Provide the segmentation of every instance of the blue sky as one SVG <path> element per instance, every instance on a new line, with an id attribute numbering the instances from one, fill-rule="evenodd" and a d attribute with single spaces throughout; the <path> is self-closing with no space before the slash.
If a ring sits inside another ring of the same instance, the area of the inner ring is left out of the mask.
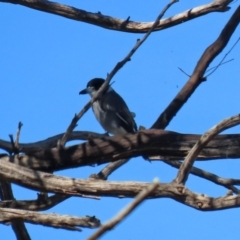
<path id="1" fill-rule="evenodd" d="M 1 3 L 0 12 L 1 19 L 0 32 L 0 76 L 1 82 L 0 95 L 2 100 L 0 113 L 1 125 L 0 138 L 8 141 L 8 134 L 15 134 L 18 122 L 24 122 L 19 142 L 33 142 L 47 138 L 65 131 L 75 113 L 79 111 L 89 99 L 89 96 L 79 96 L 78 92 L 84 88 L 89 80 L 95 77 L 106 77 L 118 61 L 122 60 L 142 35 L 112 31 L 12 4 Z M 126 101 L 131 111 L 135 112 L 137 124 L 149 128 L 189 78 L 179 71 L 178 66 L 190 75 L 203 51 L 215 40 L 237 6 L 237 2 L 231 5 L 233 9 L 224 13 L 213 13 L 169 29 L 153 33 L 135 54 L 127 65 L 115 75 L 113 87 Z M 106 234 L 102 239 L 239 239 L 238 223 L 240 210 L 235 209 L 212 212 L 201 212 L 183 205 L 170 199 L 157 199 L 146 201 L 112 231 Z M 220 68 L 200 86 L 166 129 L 179 132 L 202 134 L 223 119 L 239 113 L 239 55 L 240 45 L 238 44 L 226 59 L 235 59 Z M 153 21 L 168 1 L 141 1 L 108 1 L 100 0 L 95 2 L 91 1 L 66 1 L 62 3 L 93 12 L 99 11 L 103 14 L 123 19 L 129 16 L 136 21 Z M 48 211 L 61 214 L 71 214 L 79 216 L 94 215 L 104 223 L 113 216 L 132 199 L 103 198 L 99 201 L 73 197 Z M 108 178 L 113 181 L 137 181 L 148 182 L 157 177 L 163 182 L 168 182 L 173 180 L 178 171 L 160 162 L 149 163 L 141 158 L 135 158 Z M 94 230 L 83 229 L 83 233 L 73 232 L 26 224 L 32 239 L 86 239 Z M 227 159 L 218 161 L 196 162 L 196 166 L 221 176 L 231 178 L 239 178 L 240 162 L 236 160 Z M 212 183 L 207 182 L 191 175 L 186 185 L 193 191 L 216 197 L 225 195 L 227 190 Z M 102 133 L 103 131 L 90 109 L 81 119 L 76 130 L 88 130 Z M 78 168 L 55 173 L 67 177 L 86 178 L 91 174 L 98 172 L 104 166 Z M 205 1 L 182 1 L 172 6 L 165 16 L 168 17 L 195 6 L 200 6 Z M 37 195 L 35 191 L 28 191 L 14 185 L 14 194 L 17 199 L 35 199 Z M 240 31 L 238 27 L 226 48 L 211 65 L 216 66 L 239 37 Z M 10 226 L 0 225 L 1 236 L 5 239 L 16 239 Z M 240 129 L 238 126 L 226 132 L 239 133 Z"/>

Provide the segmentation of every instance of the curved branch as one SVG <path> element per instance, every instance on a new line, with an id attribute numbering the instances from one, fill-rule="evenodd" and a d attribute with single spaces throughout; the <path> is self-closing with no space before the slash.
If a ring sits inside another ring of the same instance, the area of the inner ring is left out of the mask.
<path id="1" fill-rule="evenodd" d="M 44 0 L 0 0 L 2 2 L 17 4 L 37 10 L 50 13 L 71 19 L 91 24 L 108 29 L 120 31 L 124 32 L 139 33 L 147 33 L 152 26 L 154 22 L 139 22 L 131 21 L 128 19 L 123 20 L 104 15 L 99 12 L 97 13 L 93 13 L 62 4 L 57 3 Z M 214 1 L 211 3 L 203 5 L 193 8 L 169 18 L 161 20 L 161 21 L 153 31 L 157 31 L 171 27 L 193 19 L 213 12 L 222 12 L 227 11 L 231 8 L 227 5 L 233 0 L 223 0 L 221 1 Z"/>
<path id="2" fill-rule="evenodd" d="M 205 133 L 200 139 L 194 146 L 188 154 L 184 160 L 178 172 L 177 176 L 174 181 L 179 184 L 184 184 L 187 180 L 190 171 L 196 158 L 200 152 L 211 140 L 215 136 L 221 132 L 227 129 L 237 125 L 240 124 L 240 114 L 237 115 L 229 118 L 222 121 L 218 124 Z"/>
<path id="3" fill-rule="evenodd" d="M 57 142 L 63 137 L 64 133 L 63 133 L 56 135 L 43 140 L 32 143 L 20 143 L 18 144 L 18 148 L 20 152 L 29 151 L 38 151 L 47 148 L 52 148 L 57 146 Z M 100 138 L 105 136 L 107 135 L 88 131 L 75 131 L 70 134 L 68 141 L 79 140 L 87 140 L 95 138 Z M 2 149 L 10 153 L 14 152 L 13 151 L 12 143 L 11 142 L 0 139 L 0 149 Z"/>

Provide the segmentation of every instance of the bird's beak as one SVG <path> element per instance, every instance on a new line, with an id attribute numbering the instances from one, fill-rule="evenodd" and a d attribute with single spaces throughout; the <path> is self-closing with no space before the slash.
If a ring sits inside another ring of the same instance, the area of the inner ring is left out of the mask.
<path id="1" fill-rule="evenodd" d="M 79 94 L 87 94 L 88 93 L 88 89 L 84 89 L 80 91 Z"/>

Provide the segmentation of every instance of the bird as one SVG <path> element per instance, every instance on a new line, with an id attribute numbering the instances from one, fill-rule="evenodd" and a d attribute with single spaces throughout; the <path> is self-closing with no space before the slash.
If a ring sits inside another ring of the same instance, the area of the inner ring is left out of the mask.
<path id="1" fill-rule="evenodd" d="M 105 131 L 114 135 L 124 135 L 128 133 L 135 133 L 137 130 L 137 126 L 134 119 L 135 113 L 131 112 L 122 97 L 109 85 L 108 85 L 106 89 L 102 94 L 97 100 L 93 102 L 92 107 L 94 113 L 96 118 Z M 101 78 L 94 78 L 88 82 L 86 88 L 79 92 L 79 94 L 88 94 L 92 97 L 94 97 L 101 86 L 104 84 L 105 80 Z"/>

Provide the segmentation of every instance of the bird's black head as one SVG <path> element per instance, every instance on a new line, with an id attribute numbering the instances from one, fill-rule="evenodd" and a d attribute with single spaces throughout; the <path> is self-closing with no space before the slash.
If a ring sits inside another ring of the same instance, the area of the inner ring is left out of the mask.
<path id="1" fill-rule="evenodd" d="M 100 78 L 95 78 L 91 80 L 90 80 L 87 85 L 87 88 L 91 87 L 95 89 L 96 90 L 98 90 L 102 85 L 105 81 L 104 79 Z"/>
<path id="2" fill-rule="evenodd" d="M 96 93 L 105 81 L 104 79 L 100 78 L 95 78 L 91 80 L 87 83 L 87 88 L 79 92 L 79 94 L 85 94 L 89 93 L 92 96 Z"/>

